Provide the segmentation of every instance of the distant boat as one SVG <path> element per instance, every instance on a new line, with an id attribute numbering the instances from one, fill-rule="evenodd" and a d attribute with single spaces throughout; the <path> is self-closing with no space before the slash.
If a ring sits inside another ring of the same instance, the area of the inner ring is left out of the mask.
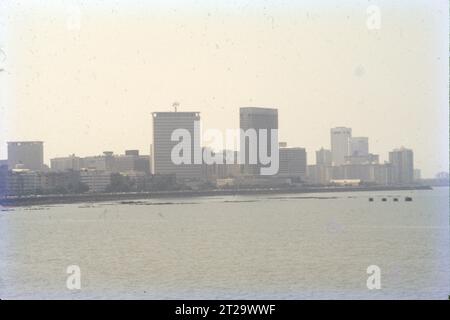
<path id="1" fill-rule="evenodd" d="M 405 197 L 405 201 L 412 201 L 412 197 Z"/>

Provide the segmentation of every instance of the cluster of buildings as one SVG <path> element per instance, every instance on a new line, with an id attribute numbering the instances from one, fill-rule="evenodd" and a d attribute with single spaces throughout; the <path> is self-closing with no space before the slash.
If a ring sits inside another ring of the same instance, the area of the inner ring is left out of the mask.
<path id="1" fill-rule="evenodd" d="M 150 157 L 146 155 L 140 155 L 138 150 L 126 150 L 124 155 L 116 155 L 106 150 L 102 155 L 85 157 L 80 157 L 73 155 L 66 157 L 54 158 L 50 160 L 50 167 L 44 164 L 43 158 L 44 150 L 43 141 L 24 141 L 22 142 L 8 142 L 8 159 L 0 162 L 0 194 L 12 195 L 60 193 L 105 192 L 111 184 L 113 175 L 118 174 L 135 179 L 139 177 L 145 178 L 150 172 Z"/>
<path id="2" fill-rule="evenodd" d="M 410 185 L 420 178 L 420 171 L 414 168 L 414 158 L 412 150 L 402 147 L 389 152 L 389 161 L 380 164 L 379 155 L 369 153 L 369 141 L 368 137 L 352 137 L 352 128 L 340 127 L 330 129 L 331 150 L 321 148 L 316 153 L 316 165 L 308 165 L 308 181 L 313 184 L 323 185 L 341 183 L 359 183 L 383 185 Z"/>
<path id="3" fill-rule="evenodd" d="M 274 187 L 300 185 L 333 185 L 352 184 L 411 185 L 418 177 L 419 172 L 414 169 L 413 150 L 403 148 L 395 149 L 389 153 L 389 161 L 380 164 L 378 155 L 369 152 L 369 139 L 365 137 L 353 137 L 351 128 L 342 127 L 332 128 L 330 132 L 330 149 L 322 149 L 316 151 L 316 164 L 307 165 L 307 154 L 304 147 L 290 147 L 284 142 L 279 142 L 277 133 L 278 127 L 278 110 L 273 108 L 240 107 L 240 147 L 233 150 L 212 150 L 202 145 L 202 139 L 199 132 L 200 112 L 152 112 L 153 138 L 150 155 L 141 155 L 138 150 L 126 150 L 124 154 L 118 155 L 107 151 L 97 156 L 79 157 L 75 155 L 50 159 L 50 168 L 44 164 L 44 149 L 42 141 L 30 141 L 8 142 L 8 160 L 0 160 L 0 195 L 12 195 L 72 192 L 139 191 L 188 187 L 193 188 L 209 187 L 224 188 L 257 187 Z M 177 163 L 173 162 L 173 150 L 180 142 L 173 138 L 174 130 L 182 129 L 190 135 L 189 147 L 183 156 L 197 161 Z M 266 153 L 272 156 L 275 151 L 278 156 L 276 173 L 268 175 L 261 174 L 271 165 L 261 156 Z M 202 156 L 206 150 L 209 154 L 224 160 L 214 163 L 205 162 Z M 255 132 L 254 139 L 247 134 L 250 130 Z M 264 130 L 268 134 L 262 135 L 258 134 Z M 253 155 L 257 161 L 250 161 Z M 197 155 L 201 155 L 200 162 Z"/>
<path id="4" fill-rule="evenodd" d="M 295 182 L 305 182 L 307 177 L 307 170 L 306 149 L 298 147 L 288 147 L 286 143 L 278 143 L 278 137 L 273 135 L 278 129 L 278 109 L 268 108 L 244 107 L 240 109 L 240 150 L 212 150 L 207 153 L 217 154 L 224 159 L 218 163 L 209 164 L 204 161 L 195 163 L 174 164 L 172 160 L 172 151 L 180 141 L 170 139 L 173 132 L 181 128 L 189 132 L 191 159 L 195 158 L 196 153 L 203 155 L 208 147 L 201 147 L 201 138 L 196 125 L 200 120 L 200 112 L 152 112 L 153 125 L 152 162 L 152 174 L 175 174 L 177 178 L 190 185 L 194 185 L 199 181 L 206 182 L 217 187 L 256 187 L 289 185 Z M 279 164 L 276 175 L 265 175 L 261 172 L 272 165 L 262 161 L 261 154 L 270 154 L 271 150 L 278 152 Z M 253 129 L 254 134 L 253 139 L 244 135 Z M 263 130 L 267 132 L 265 136 L 259 134 Z M 253 155 L 256 161 L 250 161 Z M 264 144 L 260 139 L 267 139 Z M 264 145 L 266 150 L 260 150 Z"/>

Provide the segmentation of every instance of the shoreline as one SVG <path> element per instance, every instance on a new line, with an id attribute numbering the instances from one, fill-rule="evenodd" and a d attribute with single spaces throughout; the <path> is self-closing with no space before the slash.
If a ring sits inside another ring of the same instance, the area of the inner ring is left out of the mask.
<path id="1" fill-rule="evenodd" d="M 192 197 L 201 197 L 216 196 L 235 195 L 294 194 L 317 193 L 348 192 L 377 191 L 393 191 L 416 190 L 432 190 L 432 186 L 373 186 L 371 187 L 365 186 L 363 187 L 309 187 L 287 188 L 255 189 L 240 189 L 232 190 L 228 189 L 200 190 L 166 191 L 149 192 L 109 193 L 56 195 L 29 196 L 9 198 L 0 198 L 0 206 L 7 207 L 15 207 L 39 205 L 64 204 L 91 202 L 118 201 L 123 200 L 139 200 L 165 198 Z"/>

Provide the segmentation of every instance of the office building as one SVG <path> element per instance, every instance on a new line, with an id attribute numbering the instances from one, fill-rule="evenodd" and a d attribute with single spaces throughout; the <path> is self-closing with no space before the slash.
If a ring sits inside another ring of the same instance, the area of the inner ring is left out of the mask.
<path id="1" fill-rule="evenodd" d="M 279 149 L 279 167 L 278 176 L 283 177 L 298 178 L 303 181 L 307 180 L 306 179 L 307 169 L 307 156 L 305 148 L 293 147 L 284 147 Z"/>
<path id="2" fill-rule="evenodd" d="M 8 195 L 27 195 L 36 194 L 40 192 L 43 188 L 42 183 L 42 173 L 40 172 L 32 171 L 28 169 L 14 169 L 7 172 L 6 193 Z"/>
<path id="3" fill-rule="evenodd" d="M 111 171 L 114 172 L 131 172 L 150 173 L 150 156 L 146 155 L 140 155 L 138 150 L 126 150 L 124 155 L 115 155 L 113 159 Z"/>
<path id="4" fill-rule="evenodd" d="M 345 163 L 345 157 L 350 155 L 350 139 L 352 135 L 352 129 L 344 127 L 335 127 L 337 128 L 332 128 L 330 132 L 331 136 L 331 143 L 332 163 L 335 167 L 341 165 Z"/>
<path id="5" fill-rule="evenodd" d="M 57 194 L 60 193 L 79 193 L 87 191 L 84 186 L 81 185 L 80 178 L 80 172 L 73 170 L 67 170 L 65 171 L 53 171 L 47 172 L 42 174 L 42 186 L 43 190 L 47 193 L 53 193 Z"/>
<path id="6" fill-rule="evenodd" d="M 404 185 L 410 184 L 414 182 L 414 162 L 413 151 L 407 148 L 401 147 L 402 148 L 395 149 L 389 153 L 389 161 L 392 165 L 393 169 L 393 175 L 394 183 Z"/>
<path id="7" fill-rule="evenodd" d="M 199 112 L 152 112 L 153 126 L 153 139 L 151 156 L 152 174 L 175 174 L 177 179 L 203 179 L 202 172 L 202 157 L 200 141 L 200 116 Z M 176 141 L 172 141 L 172 133 L 179 128 L 188 133 L 190 141 L 186 142 L 190 150 L 183 150 L 180 154 L 186 161 L 179 163 L 172 158 L 172 150 L 180 143 L 182 138 Z"/>
<path id="8" fill-rule="evenodd" d="M 43 141 L 16 141 L 14 142 L 7 142 L 8 156 L 8 163 L 9 169 L 14 169 L 18 166 L 21 168 L 27 169 L 35 171 L 39 171 L 44 170 L 44 166 L 43 159 L 44 155 L 43 148 Z"/>
<path id="9" fill-rule="evenodd" d="M 112 151 L 105 151 L 104 150 L 103 155 L 93 156 L 84 157 L 82 160 L 82 168 L 87 169 L 102 171 L 108 171 L 112 172 L 113 171 L 114 161 L 114 155 Z"/>
<path id="10" fill-rule="evenodd" d="M 374 180 L 376 184 L 381 185 L 392 185 L 393 183 L 393 169 L 391 164 L 390 163 L 387 163 L 383 164 L 375 164 L 373 165 L 374 169 Z"/>
<path id="11" fill-rule="evenodd" d="M 78 157 L 73 154 L 67 157 L 61 157 L 50 159 L 51 169 L 53 171 L 68 171 L 70 170 L 75 171 L 79 171 L 82 167 L 83 169 L 83 163 L 82 158 Z"/>
<path id="12" fill-rule="evenodd" d="M 316 164 L 318 165 L 331 166 L 332 164 L 332 155 L 331 151 L 323 148 L 319 149 L 321 150 L 316 151 Z"/>
<path id="13" fill-rule="evenodd" d="M 361 157 L 366 156 L 369 154 L 369 149 L 368 138 L 366 137 L 351 137 L 350 140 L 350 156 L 357 156 Z"/>
<path id="14" fill-rule="evenodd" d="M 88 192 L 105 192 L 107 188 L 111 183 L 111 172 L 98 170 L 86 169 L 80 170 L 80 182 L 84 184 L 89 188 Z"/>
<path id="15" fill-rule="evenodd" d="M 130 172 L 132 171 L 150 173 L 150 156 L 146 155 L 140 155 L 138 150 L 126 150 L 124 155 L 116 155 L 109 151 L 104 152 L 103 155 L 94 156 L 90 156 L 82 158 L 72 155 L 65 157 L 55 158 L 51 159 L 51 171 L 79 171 L 84 168 L 85 169 L 104 171 L 109 171 L 113 173 L 126 172 Z"/>
<path id="16" fill-rule="evenodd" d="M 241 131 L 240 144 L 240 154 L 242 158 L 242 165 L 241 169 L 243 174 L 252 175 L 257 175 L 261 174 L 261 168 L 271 166 L 269 165 L 263 165 L 260 160 L 260 149 L 263 144 L 260 140 L 260 136 L 261 130 L 266 130 L 267 136 L 266 134 L 267 140 L 265 141 L 267 148 L 261 151 L 271 157 L 271 149 L 278 153 L 278 132 L 272 132 L 272 130 L 278 130 L 278 110 L 271 108 L 249 107 L 240 108 L 240 127 Z M 256 135 L 250 133 L 255 131 Z"/>

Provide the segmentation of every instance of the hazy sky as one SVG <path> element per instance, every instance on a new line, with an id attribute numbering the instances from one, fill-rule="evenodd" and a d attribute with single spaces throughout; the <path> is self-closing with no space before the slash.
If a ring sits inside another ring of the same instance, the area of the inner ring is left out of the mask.
<path id="1" fill-rule="evenodd" d="M 174 100 L 180 102 L 179 111 L 200 111 L 203 128 L 237 128 L 239 124 L 239 107 L 248 106 L 276 107 L 279 111 L 280 141 L 307 148 L 309 164 L 315 161 L 315 149 L 330 147 L 330 128 L 334 126 L 352 127 L 354 136 L 369 136 L 370 152 L 380 154 L 381 160 L 387 160 L 387 152 L 402 145 L 414 149 L 416 166 L 426 178 L 448 168 L 448 6 L 447 1 L 352 1 L 277 1 L 60 1 L 39 6 L 28 1 L 0 1 L 0 47 L 5 52 L 4 71 L 0 72 L 0 158 L 6 158 L 6 140 L 44 140 L 45 160 L 74 153 L 81 156 L 98 154 L 107 149 L 121 154 L 126 149 L 139 149 L 148 154 L 151 141 L 151 111 L 169 111 Z M 367 20 L 374 17 L 366 8 L 376 5 L 381 14 L 379 29 L 368 29 Z"/>

